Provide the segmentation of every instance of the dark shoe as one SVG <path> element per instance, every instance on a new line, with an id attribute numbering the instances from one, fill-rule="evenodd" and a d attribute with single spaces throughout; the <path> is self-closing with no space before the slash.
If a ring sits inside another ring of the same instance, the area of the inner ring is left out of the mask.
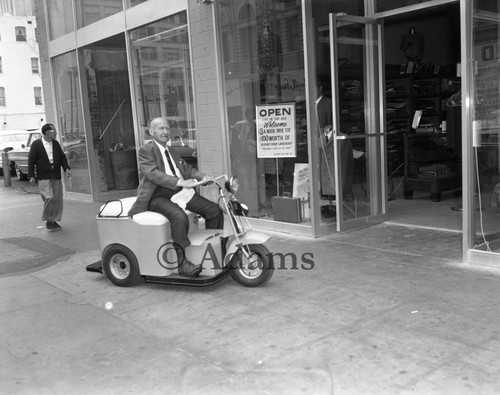
<path id="1" fill-rule="evenodd" d="M 60 230 L 62 229 L 60 225 L 56 222 L 52 222 L 53 229 L 56 230 Z"/>
<path id="2" fill-rule="evenodd" d="M 47 221 L 46 223 L 46 227 L 47 231 L 53 231 L 55 230 L 54 223 L 50 221 Z"/>
<path id="3" fill-rule="evenodd" d="M 198 277 L 202 269 L 201 263 L 200 265 L 195 265 L 187 260 L 186 258 L 183 263 L 179 266 L 178 270 L 178 274 L 183 277 L 187 277 L 192 278 Z"/>

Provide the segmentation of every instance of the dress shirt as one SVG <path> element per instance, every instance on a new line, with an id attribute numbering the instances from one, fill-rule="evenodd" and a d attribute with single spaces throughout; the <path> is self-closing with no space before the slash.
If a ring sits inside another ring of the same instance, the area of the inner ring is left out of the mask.
<path id="1" fill-rule="evenodd" d="M 46 141 L 46 140 L 42 138 L 43 144 L 49 159 L 49 161 L 52 165 L 53 161 L 53 146 L 52 141 Z"/>
<path id="2" fill-rule="evenodd" d="M 160 150 L 165 169 L 165 173 L 169 175 L 179 177 L 177 178 L 183 179 L 183 178 L 180 172 L 172 158 L 167 147 L 165 147 L 159 143 L 155 140 L 154 140 Z M 169 162 L 166 155 L 169 155 L 170 161 L 172 164 L 174 168 L 175 172 L 175 174 L 173 174 L 170 167 Z"/>
<path id="3" fill-rule="evenodd" d="M 177 185 L 183 180 L 183 177 L 171 156 L 168 148 L 163 146 L 155 140 L 153 140 L 157 145 L 160 150 L 166 174 L 168 175 L 175 176 L 179 178 Z M 187 203 L 191 200 L 195 193 L 193 188 L 183 188 L 171 197 L 171 201 L 179 205 L 182 209 L 186 209 Z M 172 173 L 170 165 L 174 166 L 175 174 Z M 167 159 L 167 155 L 169 155 L 170 161 Z"/>

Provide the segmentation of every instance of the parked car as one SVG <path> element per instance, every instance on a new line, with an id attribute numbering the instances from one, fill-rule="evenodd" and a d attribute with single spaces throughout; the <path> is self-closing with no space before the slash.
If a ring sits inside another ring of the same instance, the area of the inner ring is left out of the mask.
<path id="1" fill-rule="evenodd" d="M 27 131 L 24 136 L 25 140 L 19 147 L 9 151 L 9 160 L 11 164 L 11 168 L 15 171 L 16 175 L 19 180 L 23 181 L 27 180 L 28 170 L 28 157 L 31 145 L 34 141 L 40 139 L 42 135 L 40 130 L 35 130 L 33 131 Z"/>
<path id="2" fill-rule="evenodd" d="M 34 138 L 34 136 L 39 136 L 35 138 L 41 138 L 41 134 L 39 130 L 33 130 L 19 129 L 15 130 L 10 130 L 0 131 L 0 148 L 1 152 L 8 151 L 9 155 L 10 169 L 13 173 L 15 169 L 15 163 L 12 159 L 12 151 L 18 151 L 23 150 L 30 145 Z M 3 157 L 1 160 L 0 174 L 3 175 Z"/>
<path id="3" fill-rule="evenodd" d="M 77 140 L 70 143 L 62 143 L 62 148 L 71 164 L 80 160 L 87 160 L 87 150 L 85 138 L 81 138 L 80 140 Z"/>
<path id="4" fill-rule="evenodd" d="M 194 168 L 197 168 L 197 153 L 195 149 L 194 149 L 189 145 L 193 145 L 196 143 L 185 141 L 176 135 L 176 138 L 169 141 L 168 145 L 174 147 L 181 157 L 183 159 L 191 166 Z"/>

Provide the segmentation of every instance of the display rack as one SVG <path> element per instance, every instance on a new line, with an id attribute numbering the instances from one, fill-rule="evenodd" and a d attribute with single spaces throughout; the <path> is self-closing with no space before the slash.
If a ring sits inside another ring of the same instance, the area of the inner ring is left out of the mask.
<path id="1" fill-rule="evenodd" d="M 414 190 L 428 191 L 432 201 L 436 202 L 440 201 L 442 192 L 452 190 L 459 190 L 461 187 L 461 178 L 460 157 L 449 150 L 446 144 L 446 133 L 442 132 L 436 132 L 432 133 L 420 133 L 406 134 L 404 138 L 405 157 L 404 168 L 404 197 L 407 199 L 412 199 Z"/>
<path id="2" fill-rule="evenodd" d="M 405 133 L 411 131 L 412 118 L 417 110 L 422 110 L 421 124 L 439 131 L 447 116 L 447 109 L 446 102 L 451 95 L 459 91 L 460 87 L 460 80 L 452 74 L 453 67 L 449 65 L 445 66 L 429 66 L 418 68 L 412 74 L 401 73 L 402 67 L 398 65 L 386 65 L 386 111 L 387 131 Z"/>
<path id="3" fill-rule="evenodd" d="M 414 190 L 429 191 L 432 201 L 440 201 L 442 191 L 451 190 L 457 190 L 461 187 L 460 170 L 460 156 L 449 149 L 447 142 L 447 134 L 442 129 L 447 119 L 448 108 L 446 104 L 449 97 L 460 89 L 459 79 L 453 76 L 453 66 L 446 66 L 426 65 L 415 68 L 413 73 L 406 74 L 407 68 L 396 65 L 386 67 L 386 112 L 387 132 L 397 136 L 402 136 L 402 143 L 397 143 L 396 149 L 403 154 L 404 168 L 404 197 L 408 199 L 413 197 Z M 412 126 L 414 115 L 418 110 L 421 115 L 418 127 L 416 131 Z"/>

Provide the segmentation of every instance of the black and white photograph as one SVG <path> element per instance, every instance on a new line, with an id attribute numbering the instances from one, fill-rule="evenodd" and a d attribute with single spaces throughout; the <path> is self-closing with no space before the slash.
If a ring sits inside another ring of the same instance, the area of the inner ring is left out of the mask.
<path id="1" fill-rule="evenodd" d="M 0 0 L 0 395 L 161 395 L 500 395 L 500 173 L 500 2 L 486 0 Z"/>

